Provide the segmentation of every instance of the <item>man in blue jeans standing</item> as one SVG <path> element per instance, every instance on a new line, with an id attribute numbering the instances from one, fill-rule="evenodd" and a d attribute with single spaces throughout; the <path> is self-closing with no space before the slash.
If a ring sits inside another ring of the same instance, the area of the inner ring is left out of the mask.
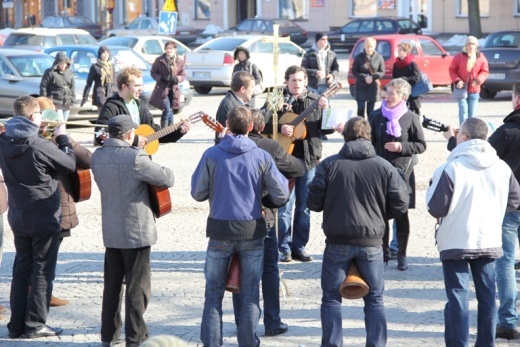
<path id="1" fill-rule="evenodd" d="M 289 196 L 287 179 L 278 170 L 271 156 L 247 137 L 253 126 L 251 110 L 244 106 L 237 106 L 230 111 L 226 123 L 230 133 L 222 138 L 219 144 L 205 151 L 192 177 L 191 194 L 196 201 L 209 200 L 210 210 L 207 225 L 206 234 L 209 238 L 205 267 L 206 286 L 204 307 L 201 328 L 201 339 L 205 347 L 222 346 L 222 302 L 225 290 L 227 273 L 232 256 L 237 253 L 240 260 L 240 309 L 237 339 L 239 346 L 260 346 L 260 341 L 256 333 L 260 313 L 259 302 L 259 285 L 262 274 L 264 250 L 264 239 L 267 229 L 262 213 L 262 205 L 273 208 L 285 204 Z"/>
<path id="2" fill-rule="evenodd" d="M 439 220 L 439 225 L 436 231 L 436 240 L 441 259 L 448 302 L 445 307 L 445 341 L 447 346 L 469 346 L 469 317 L 468 310 L 470 269 L 473 278 L 478 304 L 478 324 L 476 346 L 494 346 L 496 329 L 495 272 L 495 259 L 502 257 L 502 223 L 505 212 L 516 210 L 520 204 L 520 187 L 509 166 L 497 156 L 496 152 L 486 140 L 488 129 L 486 123 L 478 118 L 467 118 L 461 126 L 457 134 L 457 144 L 445 163 L 435 171 L 426 195 L 427 206 L 431 215 Z"/>
<path id="3" fill-rule="evenodd" d="M 520 230 L 520 210 L 506 212 L 502 226 L 502 247 L 504 255 L 496 261 L 496 266 L 497 286 L 500 303 L 498 311 L 498 322 L 496 333 L 496 338 L 515 339 L 520 338 L 520 333 L 517 327 L 518 319 L 516 308 L 517 290 L 515 270 L 515 252 Z M 497 152 L 498 157 L 505 161 L 511 168 L 517 180 L 520 180 L 520 83 L 513 85 L 513 91 L 512 100 L 514 111 L 507 116 L 504 120 L 504 124 L 497 129 L 490 137 L 488 141 Z"/>
<path id="4" fill-rule="evenodd" d="M 361 275 L 369 287 L 369 292 L 364 298 L 365 310 L 366 346 L 377 347 L 386 347 L 387 335 L 387 327 L 383 296 L 384 289 L 383 240 L 387 220 L 402 215 L 407 211 L 409 198 L 406 186 L 396 169 L 387 161 L 377 155 L 371 141 L 371 130 L 369 122 L 360 116 L 348 120 L 343 131 L 345 143 L 339 153 L 323 160 L 316 168 L 316 175 L 310 184 L 307 205 L 312 211 L 323 212 L 323 230 L 326 236 L 326 245 L 323 261 L 321 283 L 323 293 L 321 308 L 322 336 L 322 347 L 343 347 L 341 299 L 339 288 L 349 270 L 350 266 L 355 263 Z"/>

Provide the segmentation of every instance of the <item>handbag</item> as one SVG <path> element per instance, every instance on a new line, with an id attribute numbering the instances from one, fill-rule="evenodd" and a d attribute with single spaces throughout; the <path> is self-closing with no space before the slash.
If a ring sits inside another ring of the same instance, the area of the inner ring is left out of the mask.
<path id="1" fill-rule="evenodd" d="M 468 97 L 467 84 L 463 84 L 465 85 L 461 88 L 457 88 L 455 83 L 453 86 L 453 96 L 457 99 L 465 99 Z"/>
<path id="2" fill-rule="evenodd" d="M 433 85 L 428 77 L 424 72 L 420 71 L 420 80 L 413 86 L 412 87 L 412 91 L 411 93 L 412 97 L 416 98 L 423 94 L 427 93 L 433 89 Z"/>

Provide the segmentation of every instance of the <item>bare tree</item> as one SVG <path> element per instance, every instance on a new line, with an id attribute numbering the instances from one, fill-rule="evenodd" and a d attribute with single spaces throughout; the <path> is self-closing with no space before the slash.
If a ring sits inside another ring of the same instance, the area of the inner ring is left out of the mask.
<path id="1" fill-rule="evenodd" d="M 480 16 L 480 7 L 479 0 L 466 0 L 468 3 L 468 10 L 469 28 L 469 34 L 478 38 L 482 38 L 482 30 Z"/>

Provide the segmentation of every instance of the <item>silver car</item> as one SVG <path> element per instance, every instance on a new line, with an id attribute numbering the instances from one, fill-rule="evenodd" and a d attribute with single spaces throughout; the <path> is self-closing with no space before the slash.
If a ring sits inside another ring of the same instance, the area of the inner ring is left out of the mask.
<path id="1" fill-rule="evenodd" d="M 13 116 L 13 111 L 12 106 L 15 99 L 25 95 L 39 96 L 40 81 L 46 69 L 52 67 L 54 60 L 47 54 L 27 50 L 9 49 L 0 49 L 0 61 L 1 65 L 0 72 L 0 117 L 9 117 Z M 76 95 L 81 95 L 86 83 L 75 80 Z M 80 110 L 79 105 L 74 105 L 71 111 L 71 118 L 74 118 Z M 91 104 L 86 104 L 83 108 L 88 109 Z"/>
<path id="2" fill-rule="evenodd" d="M 262 87 L 271 89 L 276 84 L 281 85 L 284 81 L 283 77 L 285 71 L 289 66 L 296 65 L 300 66 L 305 50 L 292 42 L 279 43 L 278 70 L 276 77 L 273 68 L 273 43 L 263 42 L 264 38 L 272 40 L 272 36 L 250 35 L 236 35 L 238 36 L 219 37 L 209 41 L 192 51 L 186 53 L 186 77 L 197 92 L 201 94 L 208 94 L 214 86 L 229 87 L 235 62 L 233 55 L 235 50 L 239 46 L 244 46 L 250 51 L 251 61 L 256 64 L 262 77 Z"/>

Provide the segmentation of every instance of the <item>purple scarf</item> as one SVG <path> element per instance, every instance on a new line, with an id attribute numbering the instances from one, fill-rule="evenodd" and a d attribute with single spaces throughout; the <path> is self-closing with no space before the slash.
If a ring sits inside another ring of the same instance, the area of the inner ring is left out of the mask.
<path id="1" fill-rule="evenodd" d="M 400 118 L 407 113 L 408 109 L 405 101 L 402 101 L 392 109 L 386 107 L 386 100 L 384 100 L 381 105 L 381 109 L 383 116 L 389 120 L 387 123 L 387 134 L 391 135 L 394 137 L 400 137 L 402 129 L 399 123 Z"/>

